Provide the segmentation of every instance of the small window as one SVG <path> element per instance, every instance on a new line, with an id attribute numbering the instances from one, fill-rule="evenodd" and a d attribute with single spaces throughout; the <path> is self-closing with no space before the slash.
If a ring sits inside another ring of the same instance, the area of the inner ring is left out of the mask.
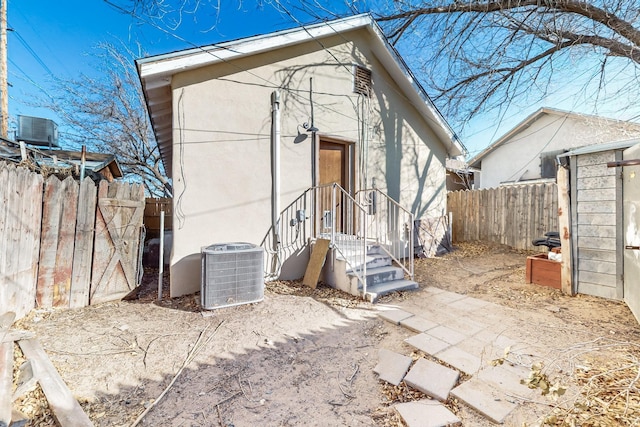
<path id="1" fill-rule="evenodd" d="M 355 66 L 354 73 L 354 93 L 362 94 L 366 96 L 370 96 L 371 92 L 372 80 L 372 75 L 371 71 L 363 67 Z"/>
<path id="2" fill-rule="evenodd" d="M 540 155 L 541 173 L 541 178 L 556 178 L 557 170 L 556 159 L 557 155 L 561 154 L 565 152 L 565 150 L 559 150 L 557 151 L 552 151 L 543 153 Z"/>

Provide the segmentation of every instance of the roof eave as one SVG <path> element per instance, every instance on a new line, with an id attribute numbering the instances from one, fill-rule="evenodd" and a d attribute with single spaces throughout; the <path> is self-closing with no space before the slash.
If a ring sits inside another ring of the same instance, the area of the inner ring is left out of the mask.
<path id="1" fill-rule="evenodd" d="M 376 22 L 370 14 L 361 14 L 326 23 L 321 23 L 265 35 L 210 46 L 171 53 L 137 60 L 136 64 L 151 122 L 167 175 L 171 177 L 173 138 L 171 120 L 166 125 L 167 115 L 157 112 L 171 110 L 171 78 L 173 74 L 268 51 L 277 48 L 282 48 L 312 40 L 366 27 L 379 41 L 372 46 L 375 53 L 415 107 L 426 120 L 436 135 L 445 146 L 450 157 L 466 154 L 466 149 L 426 93 L 395 49 L 389 43 Z M 151 91 L 158 93 L 164 93 L 165 99 L 153 108 Z M 164 128 L 162 133 L 159 128 Z"/>

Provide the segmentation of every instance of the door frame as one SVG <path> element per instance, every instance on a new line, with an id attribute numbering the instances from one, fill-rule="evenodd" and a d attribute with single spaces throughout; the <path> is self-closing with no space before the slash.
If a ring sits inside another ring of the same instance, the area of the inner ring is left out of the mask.
<path id="1" fill-rule="evenodd" d="M 356 151 L 357 141 L 345 138 L 341 138 L 315 133 L 313 142 L 312 165 L 312 171 L 313 187 L 317 187 L 320 182 L 320 147 L 323 142 L 343 145 L 345 156 L 344 161 L 346 186 L 345 191 L 353 197 L 356 191 L 356 179 L 358 175 L 356 166 L 357 164 L 357 149 Z M 321 215 L 319 202 L 314 198 L 314 205 L 313 209 L 315 218 L 314 223 L 314 235 L 321 229 L 320 221 Z"/>
<path id="2" fill-rule="evenodd" d="M 351 195 L 353 196 L 357 190 L 356 187 L 358 172 L 356 167 L 357 163 L 357 158 L 356 141 L 344 138 L 316 134 L 315 152 L 313 156 L 314 158 L 314 164 L 318 166 L 314 168 L 313 186 L 318 186 L 320 181 L 320 148 L 323 142 L 344 145 L 345 153 L 344 165 L 346 185 L 344 189 Z"/>

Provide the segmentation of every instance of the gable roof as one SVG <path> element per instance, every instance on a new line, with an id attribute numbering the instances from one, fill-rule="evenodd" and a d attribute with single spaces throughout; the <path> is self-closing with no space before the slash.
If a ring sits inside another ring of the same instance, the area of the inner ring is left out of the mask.
<path id="1" fill-rule="evenodd" d="M 257 54 L 328 37 L 359 29 L 365 29 L 373 36 L 370 48 L 412 104 L 427 122 L 446 147 L 450 157 L 466 153 L 466 149 L 393 46 L 388 42 L 381 29 L 370 14 L 362 14 L 336 20 L 218 44 L 139 59 L 136 63 L 154 133 L 168 174 L 171 174 L 172 122 L 172 105 L 171 78 L 174 74 L 216 64 L 223 63 Z"/>
<path id="2" fill-rule="evenodd" d="M 611 124 L 621 124 L 623 123 L 640 128 L 640 124 L 593 115 L 583 114 L 547 107 L 543 107 L 530 115 L 517 125 L 502 136 L 497 140 L 471 159 L 469 160 L 468 164 L 473 167 L 480 168 L 480 162 L 484 157 L 502 145 L 515 135 L 531 126 L 536 121 L 544 115 L 555 115 L 563 117 L 568 117 L 582 120 L 587 118 Z"/>

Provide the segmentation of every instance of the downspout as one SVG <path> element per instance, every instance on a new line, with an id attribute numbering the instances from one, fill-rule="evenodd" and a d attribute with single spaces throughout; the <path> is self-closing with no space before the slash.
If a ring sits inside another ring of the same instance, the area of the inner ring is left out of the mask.
<path id="1" fill-rule="evenodd" d="M 279 223 L 280 207 L 280 95 L 278 91 L 273 91 L 271 97 L 271 108 L 272 115 L 271 140 L 272 180 L 272 198 L 271 202 L 272 210 L 272 226 L 273 236 L 272 234 L 274 256 L 273 261 L 273 267 L 278 266 L 278 251 L 280 243 Z M 272 272 L 276 272 L 275 267 Z"/>

